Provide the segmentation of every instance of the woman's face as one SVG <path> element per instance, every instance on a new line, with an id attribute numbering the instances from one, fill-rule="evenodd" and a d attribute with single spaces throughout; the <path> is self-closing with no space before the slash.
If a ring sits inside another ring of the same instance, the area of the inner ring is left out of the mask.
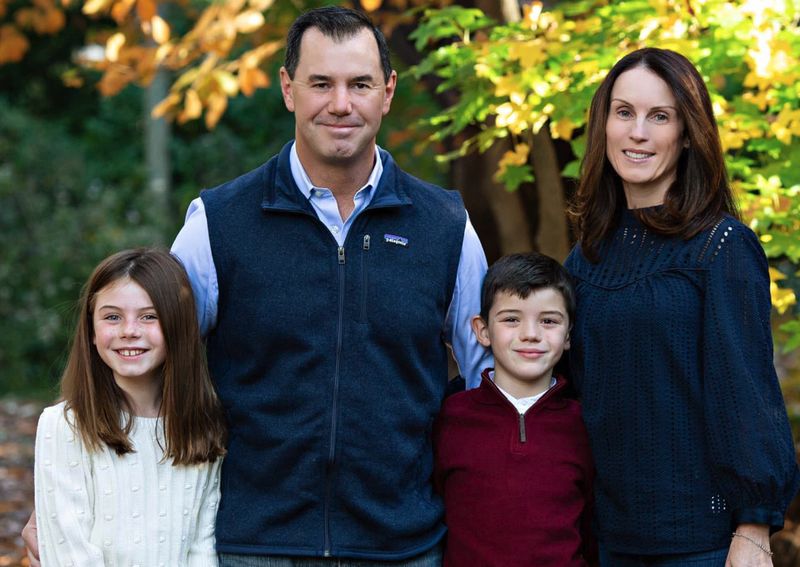
<path id="1" fill-rule="evenodd" d="M 683 118 L 678 114 L 676 101 L 671 89 L 660 77 L 645 67 L 636 67 L 622 73 L 616 80 L 612 89 L 609 112 L 606 124 L 606 150 L 608 158 L 616 173 L 621 177 L 629 209 L 658 205 L 663 203 L 666 192 L 676 177 L 677 163 L 685 143 Z"/>

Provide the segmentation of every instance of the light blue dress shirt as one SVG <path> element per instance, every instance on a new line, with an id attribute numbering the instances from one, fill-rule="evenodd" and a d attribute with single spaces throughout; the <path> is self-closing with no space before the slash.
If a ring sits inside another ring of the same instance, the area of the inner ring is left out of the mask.
<path id="1" fill-rule="evenodd" d="M 478 387 L 482 369 L 493 365 L 490 353 L 478 343 L 471 329 L 471 318 L 480 312 L 480 293 L 482 280 L 487 269 L 485 254 L 477 234 L 467 218 L 454 291 L 445 320 L 445 334 L 468 388 Z M 205 210 L 202 200 L 198 197 L 190 203 L 183 226 L 172 245 L 172 251 L 182 262 L 188 273 L 196 300 L 201 331 L 204 336 L 216 325 L 218 296 L 219 292 L 217 274 L 212 254 Z M 309 201 L 318 216 L 341 247 L 354 220 L 370 203 L 383 171 L 377 146 L 375 164 L 366 184 L 354 196 L 354 210 L 346 220 L 342 220 L 335 198 L 329 189 L 314 186 L 300 162 L 294 144 L 289 158 L 293 178 L 301 192 Z"/>

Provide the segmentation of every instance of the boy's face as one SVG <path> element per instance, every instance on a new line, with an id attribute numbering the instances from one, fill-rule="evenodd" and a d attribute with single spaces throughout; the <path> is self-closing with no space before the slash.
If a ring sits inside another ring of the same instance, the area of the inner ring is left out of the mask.
<path id="1" fill-rule="evenodd" d="M 533 292 L 525 299 L 508 292 L 500 292 L 496 294 L 486 322 L 479 315 L 473 318 L 473 329 L 479 342 L 492 350 L 495 361 L 495 383 L 515 397 L 528 397 L 544 391 L 549 387 L 553 369 L 565 350 L 569 348 L 569 322 L 565 302 L 561 293 L 552 288 L 543 288 Z"/>

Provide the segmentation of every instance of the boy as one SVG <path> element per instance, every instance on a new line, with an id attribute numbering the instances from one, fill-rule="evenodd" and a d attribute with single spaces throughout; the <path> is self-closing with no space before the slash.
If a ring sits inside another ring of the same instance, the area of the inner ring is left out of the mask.
<path id="1" fill-rule="evenodd" d="M 588 441 L 578 402 L 564 398 L 565 379 L 553 375 L 553 368 L 569 345 L 569 332 L 574 311 L 574 294 L 568 274 L 554 259 L 535 253 L 509 255 L 498 260 L 487 272 L 482 289 L 480 315 L 473 318 L 472 327 L 479 342 L 492 350 L 496 367 L 484 370 L 480 387 L 448 397 L 437 421 L 434 434 L 436 454 L 435 484 L 445 503 L 445 517 L 448 528 L 444 567 L 564 567 L 594 564 L 596 555 L 590 533 L 593 469 Z"/>

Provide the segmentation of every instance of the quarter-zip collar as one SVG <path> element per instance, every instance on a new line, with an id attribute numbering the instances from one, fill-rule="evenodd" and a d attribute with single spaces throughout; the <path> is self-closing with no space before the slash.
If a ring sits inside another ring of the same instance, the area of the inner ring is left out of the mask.
<path id="1" fill-rule="evenodd" d="M 506 397 L 492 380 L 490 375 L 494 368 L 488 368 L 483 370 L 481 375 L 482 379 L 478 393 L 475 398 L 478 403 L 497 406 L 499 405 L 506 406 L 512 410 L 515 414 L 519 414 L 517 409 Z M 554 403 L 559 407 L 563 406 L 564 402 L 559 392 L 563 391 L 566 386 L 566 381 L 563 376 L 555 375 L 556 384 L 549 388 L 535 404 L 529 409 L 527 413 L 536 408 L 542 407 L 546 404 L 549 405 Z"/>

